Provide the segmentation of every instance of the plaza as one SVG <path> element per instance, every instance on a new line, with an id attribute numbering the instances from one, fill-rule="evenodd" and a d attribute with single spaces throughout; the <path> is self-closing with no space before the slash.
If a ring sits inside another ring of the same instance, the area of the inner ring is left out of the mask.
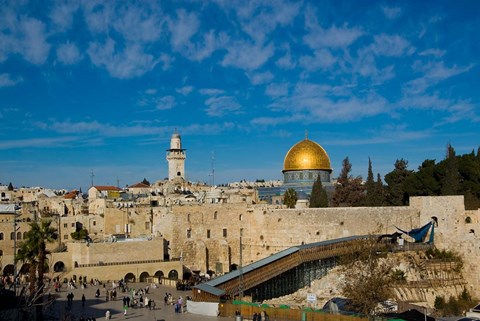
<path id="1" fill-rule="evenodd" d="M 155 289 L 149 283 L 129 283 L 128 288 L 138 290 L 149 286 L 149 290 L 146 296 L 155 302 L 155 310 L 150 310 L 146 307 L 128 308 L 126 316 L 124 313 L 122 299 L 126 294 L 117 288 L 117 296 L 115 300 L 106 301 L 106 290 L 112 291 L 112 284 L 108 283 L 104 289 L 103 285 L 93 286 L 88 285 L 85 289 L 78 287 L 71 290 L 65 283 L 57 294 L 56 292 L 57 297 L 54 304 L 47 308 L 45 315 L 45 320 L 73 320 L 78 321 L 82 316 L 85 320 L 88 318 L 94 318 L 97 320 L 105 320 L 106 311 L 109 310 L 111 314 L 111 320 L 133 320 L 138 321 L 177 320 L 194 321 L 233 320 L 233 318 L 215 317 L 211 317 L 191 314 L 187 312 L 179 313 L 175 313 L 174 305 L 164 305 L 164 299 L 165 293 L 171 293 L 175 302 L 181 296 L 185 300 L 186 296 L 191 295 L 191 291 L 178 291 L 173 287 L 162 285 L 158 285 Z M 70 292 L 74 294 L 73 303 L 69 309 L 66 297 Z M 100 288 L 100 296 L 96 299 L 95 292 Z M 82 295 L 85 294 L 85 306 L 82 305 Z"/>

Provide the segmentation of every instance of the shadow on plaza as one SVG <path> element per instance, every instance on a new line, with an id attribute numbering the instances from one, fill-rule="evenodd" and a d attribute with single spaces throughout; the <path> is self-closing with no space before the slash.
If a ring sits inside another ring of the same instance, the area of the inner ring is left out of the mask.
<path id="1" fill-rule="evenodd" d="M 45 310 L 45 320 L 58 320 L 73 321 L 86 320 L 94 318 L 97 320 L 105 320 L 106 310 L 110 311 L 111 319 L 114 320 L 125 319 L 123 320 L 133 319 L 146 320 L 163 321 L 165 320 L 158 315 L 161 309 L 149 310 L 148 308 L 140 307 L 135 308 L 129 307 L 126 316 L 124 316 L 124 311 L 122 307 L 122 300 L 108 301 L 100 299 L 86 299 L 84 307 L 82 304 L 81 299 L 74 298 L 73 304 L 70 307 L 65 300 L 58 300 L 50 307 Z"/>

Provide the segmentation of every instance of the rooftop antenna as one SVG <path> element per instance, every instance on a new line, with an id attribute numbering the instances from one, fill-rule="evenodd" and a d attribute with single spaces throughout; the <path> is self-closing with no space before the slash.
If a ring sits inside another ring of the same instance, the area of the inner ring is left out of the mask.
<path id="1" fill-rule="evenodd" d="M 305 130 L 305 140 L 308 140 L 308 130 Z"/>
<path id="2" fill-rule="evenodd" d="M 119 183 L 120 181 L 118 177 L 117 178 L 116 182 L 117 180 L 117 188 L 121 188 L 119 186 Z"/>
<path id="3" fill-rule="evenodd" d="M 95 176 L 93 171 L 92 169 L 90 174 L 91 180 L 91 186 L 94 186 L 94 176 Z"/>

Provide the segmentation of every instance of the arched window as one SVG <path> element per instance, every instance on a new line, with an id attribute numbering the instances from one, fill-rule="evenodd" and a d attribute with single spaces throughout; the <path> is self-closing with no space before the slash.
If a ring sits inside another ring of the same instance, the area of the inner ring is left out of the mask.
<path id="1" fill-rule="evenodd" d="M 22 233 L 21 232 L 17 232 L 17 240 L 21 240 L 22 238 Z"/>
<path id="2" fill-rule="evenodd" d="M 0 250 L 0 256 L 3 256 L 3 250 Z"/>
<path id="3" fill-rule="evenodd" d="M 23 239 L 26 239 L 27 235 L 27 232 L 24 232 L 23 235 Z"/>
<path id="4" fill-rule="evenodd" d="M 3 240 L 4 239 L 4 235 L 3 232 L 0 232 L 0 240 Z"/>
<path id="5" fill-rule="evenodd" d="M 10 234 L 10 239 L 13 240 L 15 239 L 15 234 L 16 233 L 12 232 Z"/>

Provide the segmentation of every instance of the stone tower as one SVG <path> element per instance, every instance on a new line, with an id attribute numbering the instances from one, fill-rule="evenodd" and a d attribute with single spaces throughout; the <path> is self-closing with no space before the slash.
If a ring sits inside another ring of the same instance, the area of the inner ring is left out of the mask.
<path id="1" fill-rule="evenodd" d="M 170 181 L 176 178 L 180 178 L 185 179 L 185 164 L 186 154 L 185 149 L 182 149 L 181 142 L 181 138 L 180 133 L 179 135 L 176 129 L 171 138 L 170 145 L 170 149 L 166 149 L 167 153 L 166 158 L 168 162 L 168 177 Z"/>

